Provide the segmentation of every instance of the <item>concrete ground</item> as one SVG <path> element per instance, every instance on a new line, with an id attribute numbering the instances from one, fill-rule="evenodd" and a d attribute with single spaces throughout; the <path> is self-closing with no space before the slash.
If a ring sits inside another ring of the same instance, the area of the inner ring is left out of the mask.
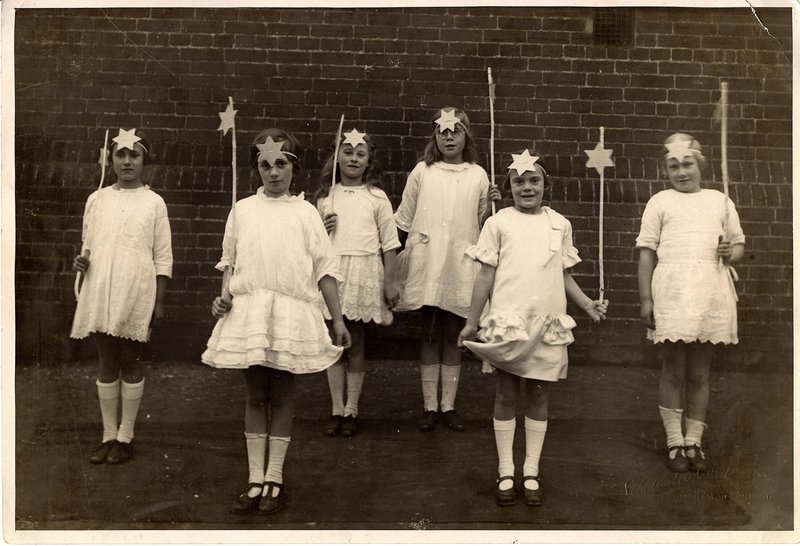
<path id="1" fill-rule="evenodd" d="M 495 379 L 479 373 L 479 363 L 467 362 L 456 403 L 469 428 L 462 434 L 440 427 L 427 434 L 414 429 L 421 405 L 418 369 L 412 361 L 370 361 L 361 402 L 361 434 L 351 439 L 325 437 L 323 430 L 330 408 L 325 373 L 297 377 L 296 417 L 284 475 L 290 506 L 276 516 L 230 515 L 229 505 L 247 482 L 247 467 L 243 433 L 243 382 L 240 372 L 212 369 L 197 362 L 154 362 L 147 365 L 145 393 L 137 424 L 134 459 L 123 465 L 91 465 L 87 459 L 101 432 L 93 362 L 66 363 L 57 367 L 20 366 L 16 369 L 15 526 L 17 532 L 48 530 L 472 530 L 789 531 L 794 530 L 792 376 L 784 373 L 726 370 L 723 363 L 714 364 L 711 405 L 705 442 L 712 471 L 703 475 L 671 473 L 664 465 L 664 435 L 657 411 L 658 367 L 601 364 L 573 359 L 568 378 L 551 387 L 549 425 L 541 462 L 545 506 L 499 508 L 493 501 L 496 459 L 491 420 Z M 519 418 L 514 454 L 519 475 L 524 457 L 524 431 Z"/>

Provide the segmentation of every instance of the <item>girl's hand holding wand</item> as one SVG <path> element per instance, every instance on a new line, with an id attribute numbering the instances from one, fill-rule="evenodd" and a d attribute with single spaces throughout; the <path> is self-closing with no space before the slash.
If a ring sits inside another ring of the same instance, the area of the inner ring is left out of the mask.
<path id="1" fill-rule="evenodd" d="M 212 303 L 212 314 L 215 318 L 220 319 L 226 315 L 232 307 L 232 300 L 226 290 L 226 295 L 216 297 Z"/>
<path id="2" fill-rule="evenodd" d="M 596 323 L 606 319 L 606 317 L 608 306 L 608 300 L 590 300 L 583 308 L 587 315 Z"/>
<path id="3" fill-rule="evenodd" d="M 90 265 L 90 261 L 88 255 L 79 255 L 75 257 L 72 266 L 72 270 L 84 273 L 87 271 Z"/>
<path id="4" fill-rule="evenodd" d="M 337 213 L 328 213 L 323 216 L 323 223 L 328 234 L 332 233 L 336 227 L 337 217 Z"/>

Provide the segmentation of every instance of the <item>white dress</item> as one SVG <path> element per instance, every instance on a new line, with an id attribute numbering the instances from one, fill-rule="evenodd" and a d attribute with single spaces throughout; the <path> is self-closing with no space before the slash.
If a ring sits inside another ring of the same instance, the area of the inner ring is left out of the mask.
<path id="1" fill-rule="evenodd" d="M 486 210 L 489 181 L 484 169 L 473 163 L 451 164 L 440 162 L 429 165 L 419 162 L 409 175 L 395 219 L 398 228 L 408 233 L 405 249 L 400 253 L 399 260 L 405 279 L 400 301 L 395 310 L 401 311 L 418 309 L 423 306 L 434 306 L 464 317 L 468 315 L 473 285 L 479 266 L 463 252 L 476 242 L 480 231 L 480 219 Z"/>
<path id="2" fill-rule="evenodd" d="M 333 344 L 321 313 L 315 303 L 318 292 L 318 283 L 326 274 L 341 281 L 337 268 L 337 260 L 317 209 L 299 196 L 267 197 L 259 187 L 258 194 L 236 202 L 233 221 L 229 215 L 225 230 L 222 259 L 216 266 L 221 270 L 231 264 L 234 268 L 228 287 L 233 297 L 231 310 L 216 323 L 201 359 L 203 363 L 219 368 L 245 368 L 256 365 L 297 373 L 311 373 L 323 370 L 337 361 L 343 350 Z"/>
<path id="3" fill-rule="evenodd" d="M 107 186 L 91 194 L 87 200 L 83 221 L 83 250 L 90 250 L 90 267 L 85 273 L 70 335 L 76 339 L 82 339 L 94 332 L 145 342 L 149 340 L 149 326 L 155 304 L 157 275 L 171 277 L 173 261 L 171 246 L 171 234 L 166 205 L 161 197 L 146 186 L 130 189 Z"/>
<path id="4" fill-rule="evenodd" d="M 384 268 L 381 252 L 395 250 L 400 244 L 393 216 L 391 203 L 382 189 L 365 185 L 347 186 L 336 184 L 331 193 L 318 203 L 318 208 L 323 215 L 335 212 L 337 216 L 336 228 L 330 235 L 334 250 L 339 257 L 339 269 L 345 281 L 339 284 L 339 295 L 343 315 L 350 320 L 367 322 L 372 321 L 379 324 L 387 325 L 392 323 L 393 316 L 384 299 Z M 320 297 L 321 308 L 326 319 L 332 318 Z"/>
<path id="5" fill-rule="evenodd" d="M 656 194 L 648 201 L 643 215 L 640 233 L 636 240 L 636 247 L 655 250 L 658 260 L 651 283 L 656 330 L 648 330 L 648 339 L 657 343 L 666 341 L 703 342 L 730 344 L 738 343 L 736 303 L 737 299 L 732 277 L 736 274 L 732 268 L 720 264 L 716 252 L 719 236 L 724 235 L 733 244 L 743 244 L 745 240 L 734 204 L 719 191 L 706 189 L 693 193 L 685 193 L 670 188 Z"/>
<path id="6" fill-rule="evenodd" d="M 574 319 L 566 314 L 567 303 L 564 282 L 564 270 L 580 262 L 577 250 L 573 247 L 571 223 L 564 217 L 546 206 L 537 214 L 525 214 L 510 206 L 498 212 L 487 220 L 481 232 L 478 243 L 467 250 L 467 255 L 480 262 L 496 267 L 494 282 L 488 305 L 480 321 L 479 342 L 466 341 L 465 346 L 488 363 L 509 373 L 522 377 L 547 381 L 556 381 L 566 377 L 568 360 L 567 347 L 574 339 L 571 331 L 576 325 Z"/>

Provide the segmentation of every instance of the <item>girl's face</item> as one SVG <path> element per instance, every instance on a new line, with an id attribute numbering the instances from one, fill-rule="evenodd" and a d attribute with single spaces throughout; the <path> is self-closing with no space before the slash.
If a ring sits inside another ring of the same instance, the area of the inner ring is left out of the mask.
<path id="1" fill-rule="evenodd" d="M 140 144 L 136 143 L 133 150 L 126 147 L 121 149 L 115 148 L 112 154 L 112 164 L 117 177 L 118 182 L 124 186 L 130 185 L 141 184 L 141 177 L 144 165 L 144 158 L 145 150 Z"/>
<path id="2" fill-rule="evenodd" d="M 523 213 L 534 214 L 540 210 L 545 189 L 544 175 L 538 165 L 536 171 L 526 171 L 521 175 L 515 170 L 511 170 L 510 183 L 511 189 L 516 209 Z"/>
<path id="3" fill-rule="evenodd" d="M 338 159 L 341 178 L 343 185 L 357 185 L 361 183 L 364 172 L 369 164 L 369 150 L 367 144 L 359 143 L 355 148 L 350 144 L 345 144 L 340 147 Z"/>
<path id="4" fill-rule="evenodd" d="M 258 160 L 258 168 L 266 196 L 270 197 L 277 198 L 287 194 L 293 177 L 293 165 L 291 161 L 283 155 L 279 155 L 272 165 L 265 159 Z"/>
<path id="5" fill-rule="evenodd" d="M 701 173 L 699 164 L 695 156 L 693 154 L 685 156 L 681 161 L 674 158 L 667 159 L 666 164 L 666 170 L 671 184 L 677 191 L 685 193 L 694 193 L 700 191 Z"/>
<path id="6" fill-rule="evenodd" d="M 455 132 L 447 129 L 442 133 L 436 128 L 435 137 L 437 146 L 442 155 L 442 160 L 446 163 L 458 164 L 463 162 L 462 154 L 466 143 L 466 129 L 461 123 L 455 124 Z"/>

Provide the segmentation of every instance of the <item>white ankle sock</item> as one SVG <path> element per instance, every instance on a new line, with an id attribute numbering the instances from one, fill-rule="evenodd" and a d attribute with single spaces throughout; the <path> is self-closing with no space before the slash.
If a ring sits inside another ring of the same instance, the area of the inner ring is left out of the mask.
<path id="1" fill-rule="evenodd" d="M 684 440 L 685 446 L 691 446 L 693 445 L 702 446 L 702 438 L 704 431 L 707 427 L 706 423 L 701 421 L 688 418 L 685 419 L 686 428 L 686 432 Z"/>
<path id="2" fill-rule="evenodd" d="M 516 424 L 516 419 L 504 421 L 503 420 L 493 419 L 493 426 L 496 445 L 498 456 L 498 477 L 510 476 L 514 476 L 515 468 L 513 460 L 513 446 Z M 500 485 L 501 489 L 506 490 L 513 487 L 513 480 L 504 480 Z"/>
<path id="3" fill-rule="evenodd" d="M 270 481 L 281 484 L 283 483 L 283 467 L 286 454 L 292 437 L 279 437 L 271 436 L 269 439 L 269 453 L 267 469 L 264 475 L 264 482 Z M 277 490 L 274 495 L 277 495 Z"/>
<path id="4" fill-rule="evenodd" d="M 249 474 L 248 483 L 262 483 L 264 479 L 267 442 L 269 435 L 266 433 L 253 433 L 245 432 Z"/>
<path id="5" fill-rule="evenodd" d="M 526 455 L 523 467 L 523 476 L 539 476 L 539 463 L 547 428 L 548 421 L 542 421 L 531 419 L 526 416 L 525 420 L 526 446 Z M 530 489 L 538 489 L 538 483 L 534 480 L 528 480 L 524 486 Z"/>
<path id="6" fill-rule="evenodd" d="M 685 442 L 682 430 L 682 419 L 683 409 L 670 409 L 659 406 L 659 410 L 666 433 L 667 439 L 667 447 L 683 446 Z"/>
<path id="7" fill-rule="evenodd" d="M 134 428 L 143 393 L 144 379 L 139 382 L 133 384 L 122 381 L 120 390 L 122 411 L 121 414 L 121 422 L 116 439 L 120 442 L 130 443 L 134 436 Z"/>
<path id="8" fill-rule="evenodd" d="M 347 384 L 347 402 L 345 407 L 344 414 L 346 416 L 350 415 L 354 417 L 358 417 L 358 408 L 359 400 L 365 376 L 365 372 L 346 372 Z"/>
<path id="9" fill-rule="evenodd" d="M 444 412 L 449 411 L 454 409 L 454 404 L 458 388 L 462 365 L 453 366 L 441 364 L 441 371 L 442 390 L 441 409 Z"/>
<path id="10" fill-rule="evenodd" d="M 345 371 L 344 364 L 340 361 L 329 367 L 326 371 L 327 375 L 332 404 L 332 415 L 337 415 L 342 416 L 345 410 L 344 401 Z"/>
<path id="11" fill-rule="evenodd" d="M 421 363 L 420 369 L 424 407 L 425 411 L 437 411 L 439 406 L 438 401 L 438 387 L 440 371 L 440 364 L 425 365 Z"/>
<path id="12" fill-rule="evenodd" d="M 103 434 L 102 441 L 104 442 L 115 440 L 117 437 L 118 426 L 117 422 L 119 398 L 120 394 L 120 384 L 121 380 L 119 378 L 112 383 L 101 383 L 98 378 L 96 383 L 103 427 Z"/>

